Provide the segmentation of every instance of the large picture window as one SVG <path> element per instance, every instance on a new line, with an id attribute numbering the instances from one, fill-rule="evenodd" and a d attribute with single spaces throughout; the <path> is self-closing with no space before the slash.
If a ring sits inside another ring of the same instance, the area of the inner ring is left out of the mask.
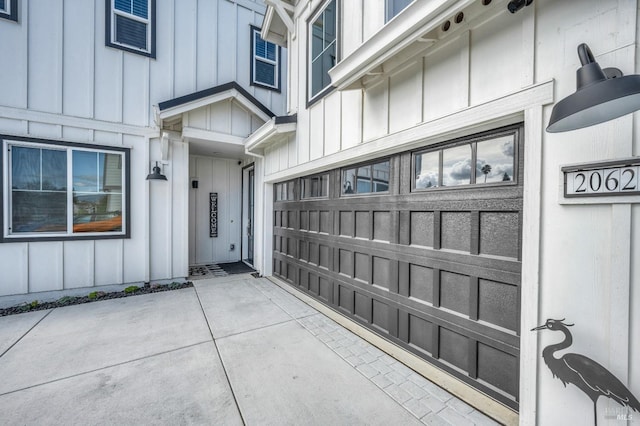
<path id="1" fill-rule="evenodd" d="M 328 72 L 337 62 L 338 58 L 338 47 L 337 32 L 338 26 L 337 15 L 337 0 L 333 0 L 326 3 L 322 9 L 315 13 L 309 22 L 309 50 L 310 54 L 309 61 L 309 103 L 317 99 L 329 91 L 331 81 Z"/>
<path id="2" fill-rule="evenodd" d="M 252 26 L 251 29 L 252 40 L 251 53 L 251 84 L 273 90 L 280 90 L 280 48 L 273 43 L 263 40 L 260 35 L 260 29 Z"/>
<path id="3" fill-rule="evenodd" d="M 106 0 L 106 45 L 146 56 L 155 57 L 155 0 Z"/>
<path id="4" fill-rule="evenodd" d="M 3 167 L 6 171 L 3 175 L 4 241 L 27 239 L 58 239 L 80 237 L 94 238 L 109 237 L 128 237 L 127 224 L 128 188 L 128 149 L 94 147 L 89 145 L 52 144 L 45 141 L 15 140 L 5 139 L 3 143 L 4 160 Z"/>
<path id="5" fill-rule="evenodd" d="M 17 7 L 17 0 L 0 0 L 0 18 L 8 19 L 10 20 L 17 21 L 18 18 L 17 13 L 18 12 Z"/>

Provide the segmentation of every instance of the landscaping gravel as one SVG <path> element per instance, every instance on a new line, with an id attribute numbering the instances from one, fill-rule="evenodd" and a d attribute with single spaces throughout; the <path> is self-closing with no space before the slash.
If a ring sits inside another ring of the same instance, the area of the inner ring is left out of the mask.
<path id="1" fill-rule="evenodd" d="M 189 282 L 179 283 L 175 282 L 167 285 L 152 284 L 148 284 L 142 287 L 131 286 L 122 291 L 114 292 L 93 291 L 86 296 L 65 296 L 55 301 L 41 303 L 36 300 L 29 303 L 24 303 L 16 306 L 0 309 L 0 317 L 4 316 L 29 312 L 56 308 L 73 305 L 93 302 L 103 300 L 113 299 L 138 295 L 174 290 L 193 287 L 193 283 Z"/>

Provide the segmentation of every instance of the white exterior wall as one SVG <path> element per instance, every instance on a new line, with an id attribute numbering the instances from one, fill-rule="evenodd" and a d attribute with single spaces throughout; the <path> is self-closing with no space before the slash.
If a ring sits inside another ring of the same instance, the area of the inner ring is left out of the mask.
<path id="1" fill-rule="evenodd" d="M 260 0 L 156 0 L 156 58 L 149 58 L 105 46 L 105 0 L 25 0 L 19 2 L 18 23 L 0 18 L 0 57 L 2 61 L 2 81 L 0 85 L 0 134 L 131 148 L 131 239 L 116 240 L 12 243 L 0 243 L 0 296 L 113 284 L 133 283 L 184 278 L 188 273 L 188 231 L 189 145 L 172 133 L 167 160 L 160 165 L 169 182 L 151 182 L 144 180 L 155 161 L 160 161 L 160 131 L 155 120 L 154 106 L 161 102 L 226 83 L 235 81 L 274 113 L 283 115 L 286 105 L 286 91 L 275 92 L 250 85 L 250 25 L 261 26 L 265 7 Z M 230 134 L 245 136 L 260 124 L 244 110 L 233 107 Z M 287 55 L 284 49 L 281 60 L 282 84 L 286 82 Z"/>
<path id="2" fill-rule="evenodd" d="M 520 422 L 524 424 L 591 424 L 593 414 L 591 401 L 574 386 L 564 387 L 541 360 L 541 349 L 560 340 L 558 333 L 528 331 L 549 318 L 566 318 L 573 326 L 574 343 L 570 350 L 591 357 L 612 372 L 640 398 L 640 276 L 640 205 L 625 198 L 593 205 L 594 198 L 568 203 L 560 195 L 562 165 L 640 156 L 640 114 L 629 115 L 591 128 L 560 134 L 545 133 L 553 104 L 575 91 L 575 72 L 580 65 L 576 50 L 578 44 L 587 42 L 602 67 L 618 67 L 626 74 L 639 73 L 637 17 L 638 2 L 625 0 L 586 0 L 579 3 L 539 0 L 513 15 L 506 10 L 506 1 L 494 1 L 480 18 L 461 24 L 462 28 L 361 89 L 332 92 L 310 107 L 306 106 L 307 19 L 320 2 L 298 2 L 295 38 L 290 35 L 288 45 L 291 56 L 291 109 L 298 113 L 298 128 L 295 140 L 276 143 L 265 150 L 266 182 L 275 182 L 489 129 L 520 121 L 525 121 L 525 211 L 523 241 Z M 342 51 L 345 58 L 383 27 L 383 0 L 358 2 L 342 1 Z M 620 406 L 601 397 L 599 404 L 599 424 L 605 424 L 605 409 L 614 410 Z M 284 152 L 294 152 L 298 155 L 283 162 Z"/>

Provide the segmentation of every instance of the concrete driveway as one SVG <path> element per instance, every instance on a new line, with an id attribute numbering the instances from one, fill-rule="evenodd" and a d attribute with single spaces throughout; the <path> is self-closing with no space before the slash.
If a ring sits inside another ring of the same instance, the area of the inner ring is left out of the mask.
<path id="1" fill-rule="evenodd" d="M 351 333 L 268 280 L 247 275 L 196 281 L 193 288 L 79 305 L 0 318 L 0 424 L 231 424 L 462 424 L 496 424 L 486 417 Z"/>

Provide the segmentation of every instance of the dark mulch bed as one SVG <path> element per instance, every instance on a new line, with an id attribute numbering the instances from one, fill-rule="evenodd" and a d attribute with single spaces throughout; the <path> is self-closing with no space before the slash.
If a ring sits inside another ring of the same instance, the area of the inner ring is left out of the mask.
<path id="1" fill-rule="evenodd" d="M 86 296 L 65 296 L 55 301 L 38 303 L 37 299 L 29 303 L 25 303 L 12 307 L 0 309 L 0 317 L 15 314 L 56 308 L 73 305 L 88 303 L 103 300 L 113 299 L 138 295 L 168 291 L 193 287 L 193 282 L 179 283 L 175 282 L 167 285 L 148 284 L 143 287 L 131 286 L 122 291 L 116 292 L 109 292 L 95 291 L 90 293 Z"/>

